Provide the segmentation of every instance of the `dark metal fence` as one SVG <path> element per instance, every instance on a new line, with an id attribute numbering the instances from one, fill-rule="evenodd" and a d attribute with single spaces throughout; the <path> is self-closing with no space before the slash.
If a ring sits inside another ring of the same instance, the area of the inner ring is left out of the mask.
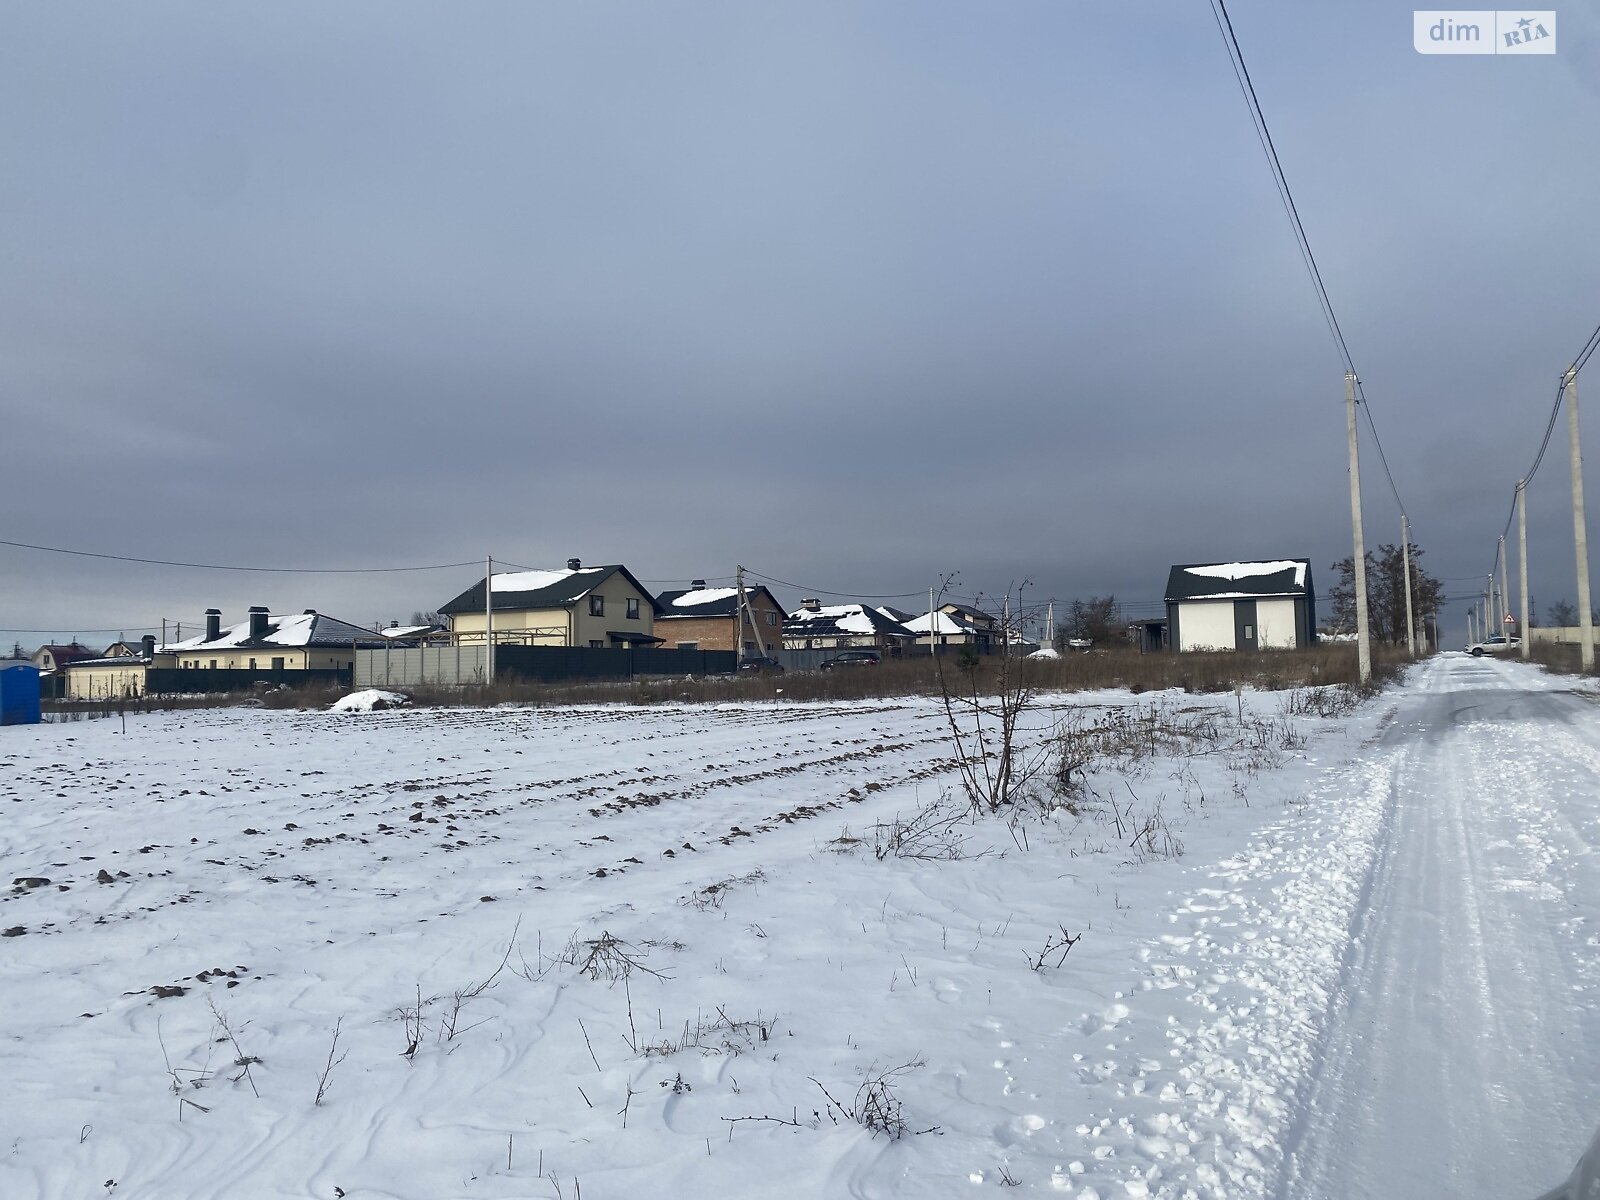
<path id="1" fill-rule="evenodd" d="M 259 685 L 286 685 L 294 688 L 320 685 L 346 687 L 351 684 L 351 671 L 343 668 L 291 670 L 282 670 L 156 668 L 146 669 L 145 691 L 147 695 L 210 693 L 228 693 L 252 690 Z"/>
<path id="2" fill-rule="evenodd" d="M 738 656 L 732 651 L 707 651 L 686 649 L 558 647 L 499 645 L 495 646 L 496 682 L 515 680 L 553 682 L 588 680 L 629 680 L 643 677 L 730 674 L 736 670 Z M 485 681 L 484 647 L 469 645 L 357 651 L 354 684 L 361 687 L 400 687 L 430 684 L 449 686 L 480 685 Z"/>

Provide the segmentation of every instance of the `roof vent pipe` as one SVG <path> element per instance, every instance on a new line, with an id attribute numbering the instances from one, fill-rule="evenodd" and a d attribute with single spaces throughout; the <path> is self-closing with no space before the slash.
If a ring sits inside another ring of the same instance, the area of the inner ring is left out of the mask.
<path id="1" fill-rule="evenodd" d="M 269 611 L 265 606 L 253 606 L 248 609 L 249 629 L 249 637 L 253 640 L 260 640 L 266 637 Z"/>
<path id="2" fill-rule="evenodd" d="M 212 608 L 205 611 L 205 641 L 216 641 L 220 636 L 220 625 L 221 613 L 219 609 Z"/>
<path id="3" fill-rule="evenodd" d="M 820 601 L 816 598 L 806 598 L 802 600 L 802 606 L 806 609 L 813 612 L 820 611 Z"/>
<path id="4" fill-rule="evenodd" d="M 578 558 L 569 558 L 567 561 L 567 570 L 575 572 L 581 570 L 581 560 Z"/>
<path id="5" fill-rule="evenodd" d="M 148 634 L 143 636 L 141 640 L 142 652 L 142 656 L 146 659 L 153 659 L 155 653 L 156 637 Z"/>
<path id="6" fill-rule="evenodd" d="M 692 590 L 703 590 L 706 586 L 706 581 L 703 579 L 693 579 L 690 586 Z"/>

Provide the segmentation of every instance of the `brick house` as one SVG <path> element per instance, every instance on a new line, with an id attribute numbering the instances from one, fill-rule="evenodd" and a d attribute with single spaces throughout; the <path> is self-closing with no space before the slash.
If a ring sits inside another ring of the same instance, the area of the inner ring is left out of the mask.
<path id="1" fill-rule="evenodd" d="M 753 637 L 748 612 L 741 623 L 738 610 L 739 596 L 737 588 L 706 588 L 704 580 L 693 580 L 689 589 L 662 592 L 656 598 L 660 611 L 655 619 L 655 631 L 668 647 L 737 651 L 744 657 L 771 655 L 783 646 L 784 609 L 763 585 L 745 589 L 746 602 L 754 617 L 759 633 L 759 644 Z"/>

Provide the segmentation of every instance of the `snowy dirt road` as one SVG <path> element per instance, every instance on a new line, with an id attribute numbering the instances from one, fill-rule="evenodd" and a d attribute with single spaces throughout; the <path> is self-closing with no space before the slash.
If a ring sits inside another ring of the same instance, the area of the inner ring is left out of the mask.
<path id="1" fill-rule="evenodd" d="M 1600 1123 L 1600 745 L 1600 714 L 1593 696 L 1522 665 L 1448 655 L 1424 669 L 1371 754 L 1381 770 L 1367 777 L 1382 810 L 1375 857 L 1320 1056 L 1279 1190 L 1281 1196 L 1337 1199 L 1531 1196 L 1561 1176 Z"/>

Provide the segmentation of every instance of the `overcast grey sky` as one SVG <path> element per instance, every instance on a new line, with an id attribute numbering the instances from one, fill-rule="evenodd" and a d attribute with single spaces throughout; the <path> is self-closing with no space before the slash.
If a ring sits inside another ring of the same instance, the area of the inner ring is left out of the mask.
<path id="1" fill-rule="evenodd" d="M 1055 0 L 840 2 L 142 3 L 9 3 L 0 40 L 0 539 L 189 561 L 341 568 L 502 559 L 526 565 L 622 561 L 648 581 L 731 575 L 735 563 L 816 588 L 863 594 L 914 592 L 954 571 L 965 595 L 1030 577 L 1035 598 L 1106 593 L 1156 600 L 1171 562 L 1309 555 L 1323 591 L 1349 546 L 1341 372 L 1204 0 L 1089 7 Z M 1234 22 L 1430 569 L 1445 578 L 1486 573 L 1515 479 L 1533 457 L 1559 372 L 1600 318 L 1596 265 L 1600 167 L 1600 20 L 1591 6 L 1561 8 L 1555 57 L 1422 57 L 1413 52 L 1409 6 L 1234 2 Z M 472 581 L 472 569 L 399 576 L 252 576 L 118 565 L 0 547 L 0 624 L 21 630 L 133 629 L 259 603 L 371 622 L 438 606 Z M 1564 439 L 1542 469 L 1531 504 L 1537 603 L 1574 595 Z M 1398 511 L 1367 444 L 1368 544 L 1398 540 Z"/>

